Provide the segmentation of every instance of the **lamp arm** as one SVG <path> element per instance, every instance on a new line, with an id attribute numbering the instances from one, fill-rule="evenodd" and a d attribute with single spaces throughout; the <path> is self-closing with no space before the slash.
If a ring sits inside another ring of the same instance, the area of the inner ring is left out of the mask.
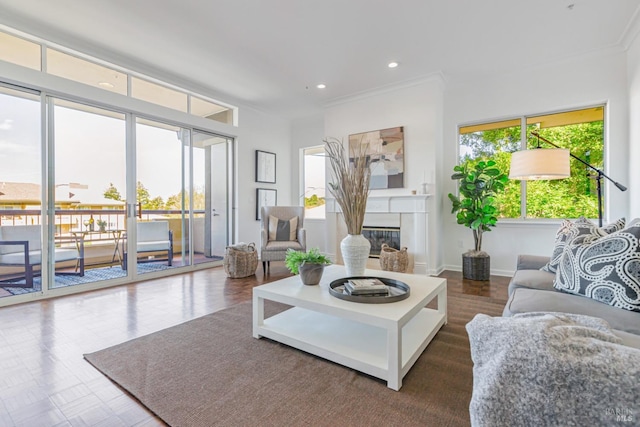
<path id="1" fill-rule="evenodd" d="M 622 191 L 626 191 L 627 187 L 617 182 L 608 176 L 600 169 L 592 165 L 575 155 L 569 151 L 569 155 L 591 169 L 598 173 L 598 175 L 606 178 L 613 183 L 616 187 Z M 541 136 L 536 132 L 531 132 L 531 135 L 536 137 L 545 142 L 557 148 L 563 148 L 545 138 Z"/>

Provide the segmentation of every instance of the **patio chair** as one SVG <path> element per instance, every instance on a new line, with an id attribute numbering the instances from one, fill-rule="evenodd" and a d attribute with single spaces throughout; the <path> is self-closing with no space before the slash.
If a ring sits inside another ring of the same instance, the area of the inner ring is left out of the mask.
<path id="1" fill-rule="evenodd" d="M 146 253 L 166 252 L 168 266 L 172 266 L 173 254 L 173 233 L 169 228 L 169 221 L 146 221 L 137 223 L 137 254 Z M 127 270 L 127 255 L 125 251 L 123 261 L 123 269 Z M 157 262 L 157 259 L 152 260 Z"/>
<path id="2" fill-rule="evenodd" d="M 41 225 L 20 225 L 18 226 L 0 226 L 0 266 L 17 266 L 24 267 L 25 271 L 25 284 L 11 284 L 12 287 L 18 287 L 33 288 L 34 267 L 42 264 Z M 59 274 L 71 274 L 84 276 L 84 242 L 81 236 L 67 240 L 74 243 L 74 247 L 54 247 L 54 263 L 66 261 L 76 261 L 76 272 L 72 273 L 56 273 Z"/>
<path id="3" fill-rule="evenodd" d="M 260 256 L 263 266 L 263 274 L 270 270 L 270 261 L 285 261 L 286 252 L 289 248 L 300 251 L 306 251 L 306 231 L 303 227 L 304 219 L 304 207 L 300 206 L 265 206 L 261 208 L 261 251 Z"/>

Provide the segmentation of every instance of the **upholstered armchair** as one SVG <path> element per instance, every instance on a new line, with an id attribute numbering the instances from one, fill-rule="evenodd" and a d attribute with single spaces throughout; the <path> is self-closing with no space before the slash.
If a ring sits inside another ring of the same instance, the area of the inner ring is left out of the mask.
<path id="1" fill-rule="evenodd" d="M 263 272 L 266 273 L 270 268 L 270 261 L 285 261 L 286 251 L 290 248 L 295 250 L 306 251 L 306 232 L 303 227 L 304 223 L 304 207 L 300 206 L 265 206 L 261 208 L 261 251 L 260 256 L 263 266 Z"/>
<path id="2" fill-rule="evenodd" d="M 161 252 L 167 252 L 167 258 L 168 266 L 172 266 L 173 256 L 173 232 L 170 230 L 168 221 L 142 221 L 137 223 L 137 254 Z M 127 254 L 125 250 L 123 261 L 123 270 L 127 270 Z"/>

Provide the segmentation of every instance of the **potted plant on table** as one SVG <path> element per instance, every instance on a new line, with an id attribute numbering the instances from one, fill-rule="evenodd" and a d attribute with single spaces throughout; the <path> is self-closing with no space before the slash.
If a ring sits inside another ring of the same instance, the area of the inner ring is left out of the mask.
<path id="1" fill-rule="evenodd" d="M 307 252 L 301 251 L 297 251 L 293 249 L 288 249 L 285 258 L 285 264 L 292 274 L 299 274 L 304 285 L 316 285 L 319 283 L 322 276 L 325 265 L 331 264 L 331 261 L 324 255 L 320 253 L 318 248 L 312 248 Z"/>
<path id="2" fill-rule="evenodd" d="M 106 232 L 106 228 L 107 224 L 106 220 L 97 219 L 96 224 L 98 225 L 100 233 L 101 232 Z"/>
<path id="3" fill-rule="evenodd" d="M 449 192 L 448 196 L 452 203 L 452 213 L 456 213 L 458 223 L 472 229 L 475 243 L 474 249 L 463 254 L 463 278 L 474 280 L 489 280 L 490 272 L 490 256 L 481 249 L 483 233 L 489 231 L 496 225 L 498 212 L 496 195 L 504 190 L 504 185 L 508 179 L 506 174 L 502 173 L 496 166 L 496 162 L 492 160 L 478 162 L 474 165 L 468 162 L 454 167 L 454 173 L 450 178 L 460 181 L 458 185 L 460 197 Z"/>

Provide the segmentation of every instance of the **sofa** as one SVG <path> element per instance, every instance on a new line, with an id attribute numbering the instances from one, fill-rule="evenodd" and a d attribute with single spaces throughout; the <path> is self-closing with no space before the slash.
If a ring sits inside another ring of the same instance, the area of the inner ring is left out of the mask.
<path id="1" fill-rule="evenodd" d="M 542 270 L 552 257 L 520 255 L 517 262 L 517 269 L 508 287 L 509 297 L 501 318 L 480 314 L 467 324 L 473 363 L 473 392 L 469 408 L 472 427 L 519 426 L 582 426 L 640 425 L 640 312 L 623 309 L 585 296 L 564 292 L 553 288 L 558 274 Z"/>
<path id="2" fill-rule="evenodd" d="M 555 274 L 540 269 L 549 262 L 549 257 L 529 255 L 519 255 L 517 263 L 517 269 L 508 287 L 509 298 L 503 312 L 503 316 L 509 317 L 520 313 L 543 312 L 558 312 L 598 317 L 606 320 L 617 336 L 621 338 L 624 344 L 636 348 L 640 348 L 640 313 L 619 308 L 583 296 L 566 293 L 555 289 L 553 285 Z"/>

